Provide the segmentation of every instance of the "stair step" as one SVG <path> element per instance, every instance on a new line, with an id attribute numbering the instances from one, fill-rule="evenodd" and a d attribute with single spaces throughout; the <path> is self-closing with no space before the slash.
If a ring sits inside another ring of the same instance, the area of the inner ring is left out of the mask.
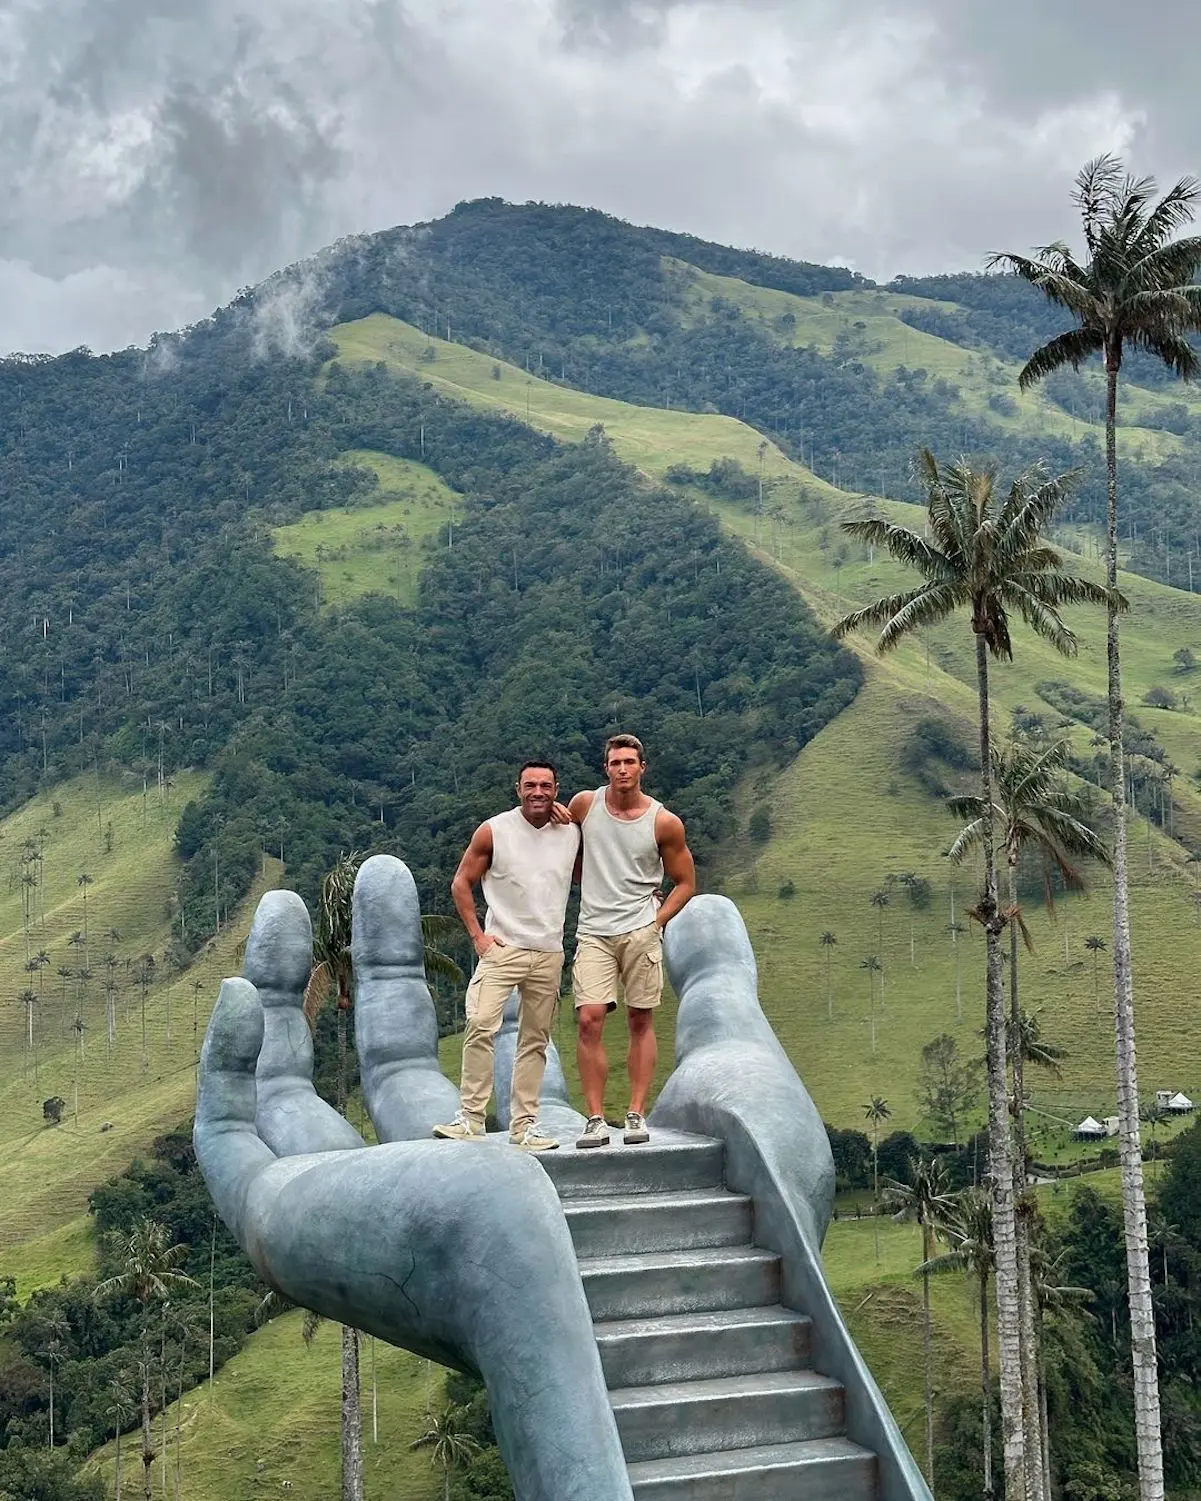
<path id="1" fill-rule="evenodd" d="M 793 1371 L 659 1384 L 615 1389 L 609 1393 L 627 1463 L 830 1437 L 842 1433 L 844 1418 L 844 1392 L 839 1382 L 811 1371 Z"/>
<path id="2" fill-rule="evenodd" d="M 751 1241 L 751 1198 L 724 1190 L 708 1188 L 666 1193 L 614 1194 L 566 1200 L 563 1207 L 578 1257 L 598 1257 L 668 1250 L 745 1245 Z"/>
<path id="3" fill-rule="evenodd" d="M 644 1255 L 579 1259 L 579 1269 L 594 1321 L 644 1318 L 778 1304 L 781 1293 L 780 1257 L 773 1252 L 748 1246 L 648 1253 Z"/>
<path id="4" fill-rule="evenodd" d="M 778 1305 L 673 1315 L 658 1318 L 613 1320 L 595 1324 L 596 1338 L 607 1383 L 611 1387 L 650 1385 L 657 1383 L 732 1376 L 802 1368 L 808 1363 L 811 1327 L 809 1318 Z"/>
<path id="5" fill-rule="evenodd" d="M 567 1140 L 559 1150 L 537 1154 L 537 1158 L 563 1199 L 718 1188 L 723 1184 L 724 1144 L 715 1139 L 667 1130 L 652 1130 L 651 1142 L 626 1147 L 619 1127 L 610 1127 L 610 1145 L 580 1150 Z"/>
<path id="6" fill-rule="evenodd" d="M 876 1494 L 876 1460 L 873 1454 L 843 1438 L 827 1438 L 803 1442 L 791 1442 L 632 1463 L 628 1466 L 635 1501 L 873 1501 Z"/>

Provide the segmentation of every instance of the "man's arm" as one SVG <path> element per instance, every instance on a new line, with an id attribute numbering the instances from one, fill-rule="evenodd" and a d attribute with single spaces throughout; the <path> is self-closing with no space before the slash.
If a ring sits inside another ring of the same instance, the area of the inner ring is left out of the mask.
<path id="1" fill-rule="evenodd" d="M 478 827 L 461 859 L 451 884 L 451 894 L 458 914 L 473 944 L 477 955 L 480 959 L 496 944 L 503 945 L 505 940 L 498 935 L 485 933 L 479 921 L 475 905 L 474 889 L 482 880 L 490 866 L 493 854 L 493 838 L 490 824 L 484 823 Z"/>
<path id="2" fill-rule="evenodd" d="M 579 792 L 572 798 L 567 808 L 572 822 L 581 827 L 581 837 L 572 874 L 572 885 L 579 885 L 582 877 L 583 842 L 582 837 L 582 824 L 591 806 L 594 791 Z"/>
<path id="3" fill-rule="evenodd" d="M 657 815 L 655 831 L 665 874 L 673 883 L 673 888 L 657 911 L 656 920 L 661 930 L 688 902 L 696 892 L 695 868 L 692 854 L 687 844 L 684 824 L 678 816 L 663 808 Z"/>

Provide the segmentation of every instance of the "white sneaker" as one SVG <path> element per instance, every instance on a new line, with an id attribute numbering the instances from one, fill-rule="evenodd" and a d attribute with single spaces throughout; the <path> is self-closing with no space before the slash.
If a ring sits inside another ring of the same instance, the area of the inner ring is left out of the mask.
<path id="1" fill-rule="evenodd" d="M 609 1143 L 609 1135 L 606 1122 L 602 1116 L 590 1116 L 587 1121 L 584 1131 L 576 1142 L 577 1149 L 584 1149 L 604 1146 Z"/>
<path id="2" fill-rule="evenodd" d="M 640 1144 L 649 1142 L 650 1138 L 645 1119 L 641 1113 L 631 1111 L 627 1113 L 625 1120 L 625 1127 L 623 1140 L 625 1144 Z"/>
<path id="3" fill-rule="evenodd" d="M 545 1129 L 532 1122 L 521 1135 L 510 1135 L 511 1144 L 521 1150 L 536 1152 L 554 1150 L 560 1146 L 559 1141 L 547 1133 Z"/>
<path id="4" fill-rule="evenodd" d="M 483 1140 L 486 1134 L 484 1126 L 475 1126 L 463 1110 L 459 1110 L 453 1122 L 446 1124 L 434 1125 L 432 1134 L 436 1138 L 454 1140 Z"/>

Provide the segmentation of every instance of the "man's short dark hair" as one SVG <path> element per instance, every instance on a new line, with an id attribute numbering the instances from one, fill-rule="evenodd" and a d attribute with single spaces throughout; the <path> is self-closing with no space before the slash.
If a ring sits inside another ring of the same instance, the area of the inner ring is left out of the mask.
<path id="1" fill-rule="evenodd" d="M 641 764 L 646 765 L 646 756 L 642 742 L 633 734 L 619 733 L 608 738 L 605 744 L 602 765 L 607 768 L 610 753 L 613 749 L 626 748 L 636 750 Z"/>
<path id="2" fill-rule="evenodd" d="M 516 783 L 519 787 L 525 771 L 529 769 L 545 769 L 550 771 L 553 778 L 557 785 L 559 779 L 555 765 L 548 758 L 532 758 L 524 761 L 519 770 Z"/>

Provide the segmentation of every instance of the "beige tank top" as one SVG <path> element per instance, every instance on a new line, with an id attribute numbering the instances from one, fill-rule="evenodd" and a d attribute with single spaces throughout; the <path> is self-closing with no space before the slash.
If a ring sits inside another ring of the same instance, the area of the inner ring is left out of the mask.
<path id="1" fill-rule="evenodd" d="M 557 953 L 562 950 L 564 917 L 581 830 L 575 825 L 549 823 L 539 829 L 529 822 L 518 807 L 488 820 L 493 840 L 492 861 L 481 883 L 487 907 L 484 931 L 498 935 L 514 947 Z"/>
<path id="2" fill-rule="evenodd" d="M 655 832 L 656 816 L 662 805 L 652 799 L 649 808 L 635 820 L 618 819 L 607 808 L 605 787 L 596 791 L 582 825 L 583 849 L 580 911 L 577 932 L 582 935 L 613 936 L 635 931 L 654 922 L 656 909 L 653 893 L 663 880 L 663 867 Z"/>

